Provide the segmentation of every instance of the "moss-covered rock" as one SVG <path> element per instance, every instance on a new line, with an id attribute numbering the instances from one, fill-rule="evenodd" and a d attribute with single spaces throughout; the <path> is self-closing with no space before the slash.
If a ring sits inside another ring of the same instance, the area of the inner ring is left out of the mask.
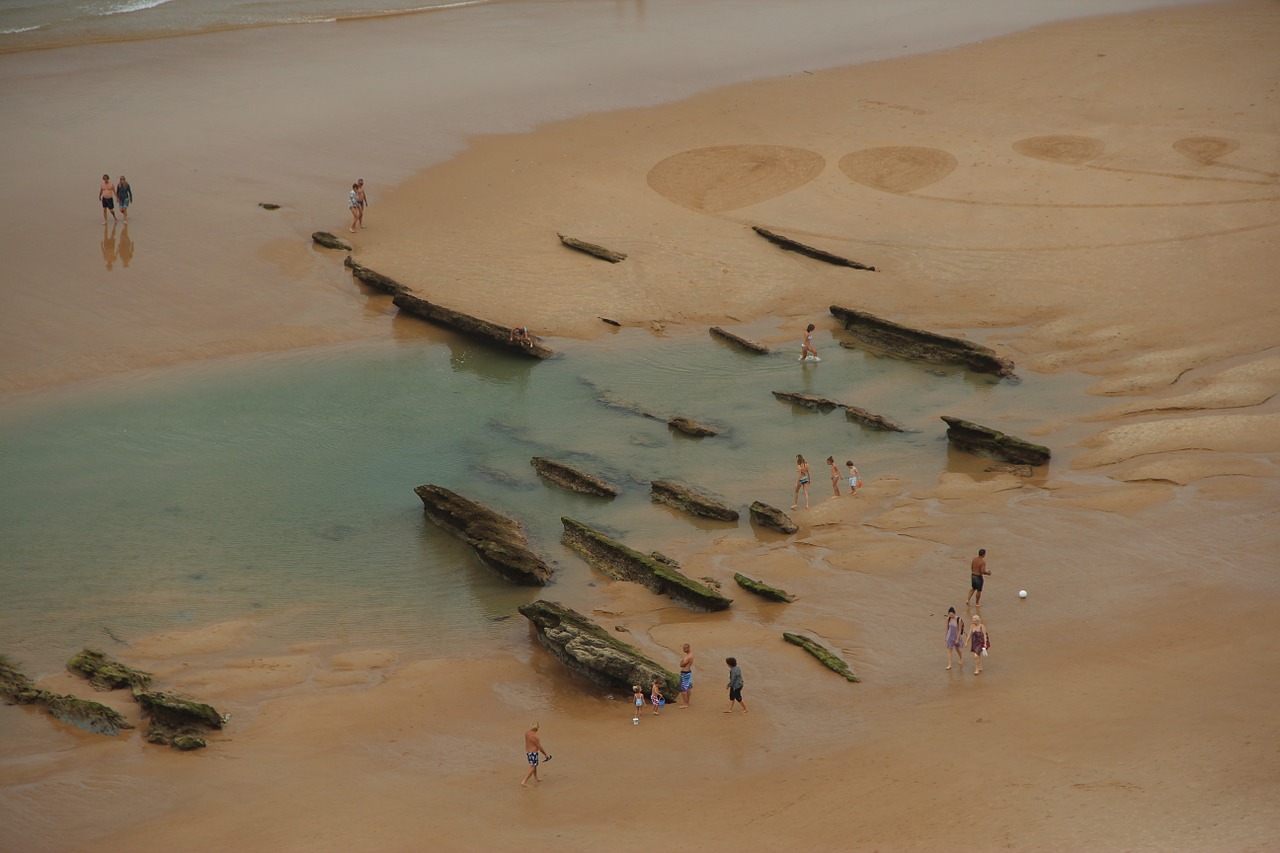
<path id="1" fill-rule="evenodd" d="M 169 745 L 182 750 L 196 749 L 205 746 L 203 735 L 209 730 L 220 730 L 223 725 L 223 716 L 211 706 L 177 694 L 158 691 L 135 690 L 134 695 L 150 722 L 145 734 L 146 739 L 152 743 Z"/>
<path id="2" fill-rule="evenodd" d="M 651 500 L 663 503 L 690 515 L 717 520 L 736 522 L 740 516 L 738 510 L 715 498 L 684 485 L 668 480 L 653 480 L 651 484 Z"/>
<path id="3" fill-rule="evenodd" d="M 55 718 L 94 733 L 116 735 L 122 730 L 134 728 L 119 712 L 98 703 L 37 688 L 31 680 L 7 657 L 0 655 L 0 695 L 17 704 L 41 706 Z"/>
<path id="4" fill-rule="evenodd" d="M 774 587 L 739 573 L 734 573 L 734 580 L 739 586 L 748 591 L 765 598 L 774 601 L 789 603 L 795 600 L 794 596 L 779 588 Z"/>
<path id="5" fill-rule="evenodd" d="M 846 662 L 820 644 L 805 636 L 791 633 L 784 633 L 783 637 L 787 642 L 802 648 L 819 660 L 822 664 L 840 675 L 850 682 L 860 682 L 859 678 L 855 676 Z"/>
<path id="6" fill-rule="evenodd" d="M 116 661 L 100 650 L 86 647 L 67 662 L 67 670 L 88 679 L 96 689 L 105 691 L 123 688 L 136 689 L 145 689 L 151 684 L 152 678 L 151 674 L 133 668 Z"/>

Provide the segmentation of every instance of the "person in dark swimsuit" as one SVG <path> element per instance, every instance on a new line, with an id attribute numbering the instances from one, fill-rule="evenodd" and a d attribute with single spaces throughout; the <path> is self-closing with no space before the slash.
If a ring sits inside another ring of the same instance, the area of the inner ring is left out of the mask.
<path id="1" fill-rule="evenodd" d="M 810 480 L 809 466 L 803 455 L 797 454 L 796 460 L 797 470 L 797 481 L 791 509 L 796 509 L 798 505 L 798 497 L 801 490 L 803 489 L 805 496 L 807 510 L 809 507 L 809 501 L 808 484 Z"/>
<path id="2" fill-rule="evenodd" d="M 118 221 L 115 211 L 115 203 L 116 191 L 108 174 L 102 175 L 102 183 L 100 187 L 99 196 L 103 213 L 104 226 L 107 220 L 107 212 L 110 211 L 113 219 Z"/>

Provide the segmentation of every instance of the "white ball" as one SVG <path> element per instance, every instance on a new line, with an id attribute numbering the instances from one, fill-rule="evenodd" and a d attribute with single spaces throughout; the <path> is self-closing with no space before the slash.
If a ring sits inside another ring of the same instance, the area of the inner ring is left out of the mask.
<path id="1" fill-rule="evenodd" d="M 1023 599 L 1027 598 L 1028 592 L 1024 589 L 1023 589 L 1019 591 L 1019 597 Z"/>

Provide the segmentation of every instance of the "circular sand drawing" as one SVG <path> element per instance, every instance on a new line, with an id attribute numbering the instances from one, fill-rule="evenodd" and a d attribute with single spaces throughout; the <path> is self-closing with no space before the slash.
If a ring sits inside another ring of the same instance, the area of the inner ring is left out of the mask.
<path id="1" fill-rule="evenodd" d="M 1045 161 L 1073 165 L 1078 165 L 1094 159 L 1102 154 L 1104 147 L 1103 141 L 1091 137 L 1054 135 L 1024 138 L 1013 143 L 1013 149 L 1024 156 Z"/>
<path id="2" fill-rule="evenodd" d="M 1220 158 L 1236 150 L 1239 146 L 1238 142 L 1230 139 L 1209 137 L 1191 137 L 1181 139 L 1173 143 L 1174 150 L 1194 161 L 1203 165 L 1211 165 Z"/>
<path id="3" fill-rule="evenodd" d="M 768 145 L 733 145 L 696 149 L 673 155 L 657 163 L 648 174 L 649 186 L 667 199 L 690 209 L 709 212 L 722 212 L 744 207 L 783 195 L 808 183 L 820 174 L 826 162 L 821 155 L 805 149 Z"/>
<path id="4" fill-rule="evenodd" d="M 957 159 L 948 152 L 933 148 L 901 146 L 864 149 L 847 154 L 839 161 L 839 168 L 851 180 L 881 191 L 900 194 L 913 192 L 943 179 L 958 167 Z"/>

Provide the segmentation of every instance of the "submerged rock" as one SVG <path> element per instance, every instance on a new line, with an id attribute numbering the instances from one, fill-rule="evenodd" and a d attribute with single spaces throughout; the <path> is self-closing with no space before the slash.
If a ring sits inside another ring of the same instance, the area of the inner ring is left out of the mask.
<path id="1" fill-rule="evenodd" d="M 948 424 L 947 435 L 948 441 L 956 448 L 976 455 L 1011 463 L 1035 466 L 1047 464 L 1051 457 L 1050 449 L 972 422 L 948 416 L 940 416 Z"/>
<path id="2" fill-rule="evenodd" d="M 317 231 L 311 235 L 313 242 L 326 248 L 347 251 L 349 252 L 353 250 L 352 246 L 348 243 L 329 232 L 321 231 Z"/>
<path id="3" fill-rule="evenodd" d="M 93 733 L 117 736 L 121 730 L 135 728 L 117 711 L 96 702 L 37 688 L 31 680 L 7 657 L 0 655 L 0 695 L 16 704 L 40 706 L 57 719 Z"/>
<path id="4" fill-rule="evenodd" d="M 667 420 L 668 425 L 682 433 L 694 437 L 704 437 L 717 435 L 721 432 L 714 427 L 684 416 L 673 416 Z"/>
<path id="5" fill-rule="evenodd" d="M 651 499 L 656 502 L 664 503 L 690 515 L 724 521 L 738 521 L 740 514 L 737 510 L 718 500 L 686 486 L 667 480 L 653 480 L 651 484 Z"/>
<path id="6" fill-rule="evenodd" d="M 786 534 L 792 534 L 798 531 L 798 526 L 786 513 L 781 510 L 757 500 L 750 505 L 749 510 L 752 520 L 762 525 L 779 531 Z"/>
<path id="7" fill-rule="evenodd" d="M 621 489 L 616 486 L 566 463 L 544 457 L 532 457 L 531 463 L 539 475 L 556 485 L 571 491 L 602 497 L 615 497 L 621 493 Z"/>
<path id="8" fill-rule="evenodd" d="M 655 678 L 659 679 L 665 697 L 676 697 L 680 685 L 676 675 L 650 659 L 634 647 L 621 641 L 580 613 L 553 602 L 538 600 L 518 607 L 519 612 L 527 618 L 535 628 L 540 642 L 569 669 L 604 687 L 630 695 L 632 686 L 638 684 L 647 690 Z"/>
<path id="9" fill-rule="evenodd" d="M 845 412 L 847 420 L 875 430 L 895 432 L 907 432 L 906 428 L 879 415 L 851 405 L 845 405 Z"/>
<path id="10" fill-rule="evenodd" d="M 95 689 L 106 691 L 122 688 L 145 689 L 150 686 L 152 679 L 151 674 L 131 668 L 112 659 L 101 650 L 85 648 L 67 662 L 67 670 L 88 679 Z"/>
<path id="11" fill-rule="evenodd" d="M 991 348 L 965 340 L 909 327 L 858 310 L 832 305 L 829 310 L 855 338 L 891 353 L 909 358 L 935 362 L 961 364 L 976 372 L 988 373 L 1001 377 L 1015 378 L 1013 361 L 1000 356 Z M 850 346 L 845 341 L 841 346 Z"/>
<path id="12" fill-rule="evenodd" d="M 688 609 L 702 611 L 715 611 L 729 609 L 731 601 L 700 582 L 685 576 L 674 562 L 657 554 L 650 556 L 641 553 L 572 518 L 566 517 L 561 519 L 564 529 L 563 542 L 593 566 L 611 578 L 638 583 L 656 594 L 665 595 Z"/>
<path id="13" fill-rule="evenodd" d="M 838 408 L 842 408 L 845 404 L 826 398 L 801 392 L 772 391 L 772 395 L 778 400 L 817 411 L 828 412 Z"/>
<path id="14" fill-rule="evenodd" d="M 787 642 L 800 647 L 804 649 L 829 668 L 851 682 L 860 682 L 860 678 L 854 675 L 846 662 L 820 644 L 805 636 L 791 633 L 784 633 L 783 637 Z"/>
<path id="15" fill-rule="evenodd" d="M 553 569 L 530 547 L 522 525 L 514 519 L 439 486 L 427 484 L 414 489 L 423 502 L 425 513 L 430 520 L 470 545 L 483 563 L 502 577 L 516 584 L 542 586 L 551 580 Z"/>
<path id="16" fill-rule="evenodd" d="M 744 589 L 767 599 L 780 602 L 789 603 L 795 600 L 794 596 L 780 589 L 751 578 L 740 573 L 735 573 L 734 580 Z"/>

